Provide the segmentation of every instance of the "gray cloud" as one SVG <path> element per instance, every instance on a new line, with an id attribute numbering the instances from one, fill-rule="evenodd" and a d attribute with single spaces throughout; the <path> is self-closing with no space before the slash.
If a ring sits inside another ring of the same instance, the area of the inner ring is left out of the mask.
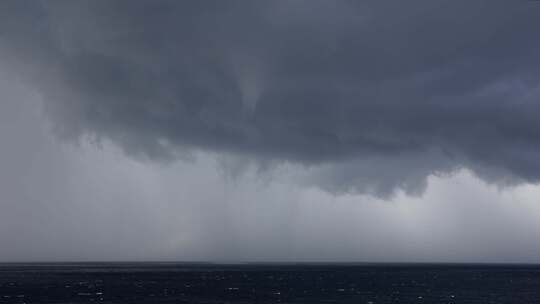
<path id="1" fill-rule="evenodd" d="M 404 188 L 433 168 L 433 163 L 441 163 L 435 151 L 422 155 L 412 154 L 383 161 L 375 156 L 352 163 L 307 166 L 290 163 L 269 167 L 276 179 L 257 172 L 257 168 L 234 154 L 194 152 L 194 161 L 161 162 L 141 161 L 128 157 L 111 140 L 105 139 L 98 145 L 82 141 L 77 145 L 63 143 L 50 133 L 50 120 L 43 113 L 41 96 L 13 77 L 0 60 L 0 261 L 165 260 L 200 261 L 352 261 L 392 262 L 540 262 L 540 221 L 540 186 L 524 185 L 502 190 L 481 181 L 464 169 L 449 177 L 429 177 L 423 197 L 407 196 L 400 192 L 387 201 L 369 195 L 349 194 L 336 196 L 312 186 L 298 186 L 298 180 L 317 185 L 331 191 L 343 191 L 343 183 L 351 182 L 367 193 L 386 193 L 395 183 Z M 391 168 L 398 165 L 411 167 L 393 176 Z M 387 183 L 374 184 L 370 179 L 378 177 Z M 244 170 L 233 179 L 223 175 Z"/>
<path id="2" fill-rule="evenodd" d="M 540 178 L 538 99 L 540 70 L 538 33 L 540 6 L 533 2 L 483 1 L 418 1 L 404 2 L 306 1 L 215 1 L 203 2 L 151 1 L 2 1 L 0 11 L 0 51 L 4 60 L 11 59 L 13 71 L 39 89 L 59 134 L 73 139 L 86 135 L 109 139 L 121 145 L 127 153 L 169 160 L 192 149 L 230 153 L 262 161 L 299 163 L 310 167 L 315 174 L 307 180 L 331 191 L 355 191 L 386 195 L 398 188 L 417 194 L 425 185 L 427 175 L 452 172 L 458 168 L 467 167 L 486 180 L 499 183 L 538 182 Z"/>

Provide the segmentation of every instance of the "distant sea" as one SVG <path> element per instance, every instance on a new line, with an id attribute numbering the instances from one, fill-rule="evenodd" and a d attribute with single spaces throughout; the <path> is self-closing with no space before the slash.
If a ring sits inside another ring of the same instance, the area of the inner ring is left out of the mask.
<path id="1" fill-rule="evenodd" d="M 0 303 L 205 303 L 209 304 L 222 303 L 401 303 L 540 303 L 540 266 L 522 265 L 401 264 L 217 264 L 195 263 L 52 263 L 34 264 L 0 264 Z"/>

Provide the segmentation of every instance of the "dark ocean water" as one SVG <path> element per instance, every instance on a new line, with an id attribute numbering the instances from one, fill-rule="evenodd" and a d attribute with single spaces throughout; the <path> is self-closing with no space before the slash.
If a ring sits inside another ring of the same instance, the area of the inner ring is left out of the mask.
<path id="1" fill-rule="evenodd" d="M 0 264 L 0 303 L 540 303 L 540 266 L 510 265 L 407 265 L 403 264 L 369 265 L 350 264 L 256 265 L 234 265 L 155 263 L 86 263 L 82 264 Z"/>

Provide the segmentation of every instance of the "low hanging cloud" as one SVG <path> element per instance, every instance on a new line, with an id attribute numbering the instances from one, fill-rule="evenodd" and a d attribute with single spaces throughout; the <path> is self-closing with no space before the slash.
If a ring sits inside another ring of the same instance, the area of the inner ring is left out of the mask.
<path id="1" fill-rule="evenodd" d="M 142 155 L 156 160 L 180 157 L 191 150 L 203 150 L 249 158 L 261 162 L 285 162 L 306 167 L 310 174 L 306 181 L 333 192 L 358 192 L 384 196 L 401 189 L 408 193 L 422 193 L 428 176 L 451 173 L 460 168 L 468 168 L 487 181 L 505 184 L 540 182 L 540 70 L 538 30 L 540 26 L 540 4 L 533 1 L 415 1 L 406 3 L 371 1 L 111 1 L 8 1 L 0 3 L 0 60 L 11 62 L 12 73 L 40 92 L 58 133 L 64 137 L 74 139 L 89 136 L 109 139 L 121 146 L 128 155 Z"/>

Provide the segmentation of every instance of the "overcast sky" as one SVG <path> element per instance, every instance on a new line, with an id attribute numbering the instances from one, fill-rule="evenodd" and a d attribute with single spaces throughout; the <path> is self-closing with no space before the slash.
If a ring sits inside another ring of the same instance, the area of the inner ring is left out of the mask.
<path id="1" fill-rule="evenodd" d="M 46 1 L 0 0 L 0 261 L 95 260 L 456 262 L 540 262 L 540 19 L 540 3 L 533 1 L 333 1 L 319 0 L 261 1 Z"/>

